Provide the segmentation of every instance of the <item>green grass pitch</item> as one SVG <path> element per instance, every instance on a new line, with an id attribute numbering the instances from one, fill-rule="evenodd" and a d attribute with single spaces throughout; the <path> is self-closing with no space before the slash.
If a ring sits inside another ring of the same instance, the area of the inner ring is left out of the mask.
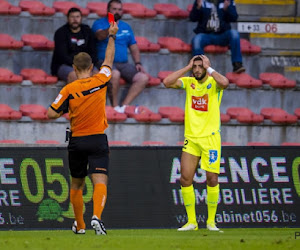
<path id="1" fill-rule="evenodd" d="M 85 235 L 76 235 L 70 230 L 53 230 L 31 231 L 0 231 L 0 243 L 1 249 L 15 250 L 26 249 L 60 249 L 64 250 L 71 249 L 79 249 L 83 250 L 88 249 L 162 249 L 209 249 L 213 250 L 220 249 L 249 249 L 253 250 L 300 249 L 300 228 L 292 228 L 246 229 L 223 229 L 224 233 L 214 232 L 210 232 L 205 229 L 199 229 L 198 231 L 178 232 L 174 229 L 154 229 L 108 230 L 108 235 L 104 236 L 96 236 L 93 230 L 87 230 Z M 295 239 L 295 232 L 299 235 Z"/>

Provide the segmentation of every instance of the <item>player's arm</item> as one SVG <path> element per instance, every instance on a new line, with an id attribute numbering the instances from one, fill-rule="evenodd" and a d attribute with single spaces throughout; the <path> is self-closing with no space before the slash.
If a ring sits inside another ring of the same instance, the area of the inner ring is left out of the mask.
<path id="1" fill-rule="evenodd" d="M 115 53 L 115 36 L 118 30 L 118 26 L 116 22 L 114 22 L 110 24 L 110 29 L 109 27 L 108 34 L 109 38 L 106 50 L 105 57 L 104 61 L 102 65 L 105 65 L 110 67 L 111 69 L 113 64 Z"/>
<path id="2" fill-rule="evenodd" d="M 109 34 L 109 29 L 105 29 L 105 30 L 100 29 L 96 31 L 95 34 L 95 35 L 98 40 L 102 40 L 106 39 Z"/>
<path id="3" fill-rule="evenodd" d="M 56 119 L 60 117 L 63 113 L 62 111 L 59 113 L 58 113 L 51 108 L 50 106 L 48 109 L 47 115 L 49 119 Z"/>
<path id="4" fill-rule="evenodd" d="M 203 62 L 203 66 L 206 70 L 215 80 L 219 88 L 224 89 L 226 89 L 227 88 L 229 84 L 229 80 L 224 76 L 218 72 L 211 68 L 210 61 L 205 55 L 200 55 L 200 58 L 201 56 Z"/>
<path id="5" fill-rule="evenodd" d="M 194 60 L 196 56 L 194 56 L 190 61 L 188 65 L 181 69 L 174 72 L 169 75 L 163 80 L 163 84 L 164 84 L 166 88 L 181 88 L 182 86 L 182 82 L 179 78 L 183 77 L 186 73 L 192 69 L 193 63 Z"/>

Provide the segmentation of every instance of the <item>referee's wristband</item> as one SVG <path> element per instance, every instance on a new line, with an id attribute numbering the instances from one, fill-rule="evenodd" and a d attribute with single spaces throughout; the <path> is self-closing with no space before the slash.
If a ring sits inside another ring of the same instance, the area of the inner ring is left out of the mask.
<path id="1" fill-rule="evenodd" d="M 211 75 L 215 70 L 213 68 L 209 67 L 207 68 L 207 72 Z"/>

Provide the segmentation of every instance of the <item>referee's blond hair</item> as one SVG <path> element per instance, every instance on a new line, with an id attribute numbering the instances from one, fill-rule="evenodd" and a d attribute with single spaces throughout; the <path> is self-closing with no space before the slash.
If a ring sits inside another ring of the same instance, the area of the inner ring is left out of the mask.
<path id="1" fill-rule="evenodd" d="M 85 52 L 81 52 L 74 56 L 73 63 L 76 67 L 79 72 L 88 70 L 91 66 L 92 64 L 92 60 L 90 55 Z"/>

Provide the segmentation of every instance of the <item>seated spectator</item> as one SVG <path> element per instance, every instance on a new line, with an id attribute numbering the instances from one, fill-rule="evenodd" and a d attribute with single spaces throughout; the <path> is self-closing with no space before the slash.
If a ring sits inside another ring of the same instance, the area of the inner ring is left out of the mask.
<path id="1" fill-rule="evenodd" d="M 67 23 L 58 29 L 55 33 L 54 38 L 55 46 L 52 59 L 51 68 L 51 73 L 60 79 L 68 83 L 78 80 L 74 70 L 72 66 L 74 56 L 80 52 L 86 52 L 92 57 L 92 61 L 94 65 L 97 63 L 96 47 L 95 40 L 94 36 L 89 26 L 82 23 L 82 15 L 81 11 L 77 8 L 72 8 L 68 11 L 67 18 Z M 98 73 L 98 69 L 94 67 L 92 74 Z"/>
<path id="2" fill-rule="evenodd" d="M 123 12 L 121 0 L 110 0 L 107 7 L 107 11 L 113 14 L 116 22 L 117 22 L 119 29 L 116 35 L 116 41 L 115 45 L 116 49 L 111 80 L 110 81 L 111 85 L 112 105 L 117 112 L 124 113 L 126 105 L 129 105 L 144 89 L 148 82 L 148 77 L 141 63 L 139 50 L 132 30 L 129 24 L 121 20 Z M 101 65 L 104 59 L 108 40 L 108 31 L 109 25 L 108 18 L 104 17 L 95 21 L 92 27 L 92 29 L 97 39 L 96 47 L 99 61 L 97 65 Z M 120 78 L 122 78 L 127 82 L 131 84 L 127 95 L 121 104 L 118 100 L 118 95 Z M 128 47 L 135 65 L 128 63 Z"/>
<path id="3" fill-rule="evenodd" d="M 238 31 L 231 29 L 230 22 L 237 22 L 238 16 L 234 0 L 195 0 L 193 7 L 190 13 L 190 20 L 194 22 L 198 22 L 198 24 L 194 31 L 196 35 L 192 40 L 192 51 L 193 55 L 204 54 L 204 46 L 210 45 L 229 46 L 231 51 L 231 59 L 233 67 L 233 72 L 237 73 L 241 73 L 245 71 L 242 62 L 242 57 L 240 45 L 240 37 Z"/>

